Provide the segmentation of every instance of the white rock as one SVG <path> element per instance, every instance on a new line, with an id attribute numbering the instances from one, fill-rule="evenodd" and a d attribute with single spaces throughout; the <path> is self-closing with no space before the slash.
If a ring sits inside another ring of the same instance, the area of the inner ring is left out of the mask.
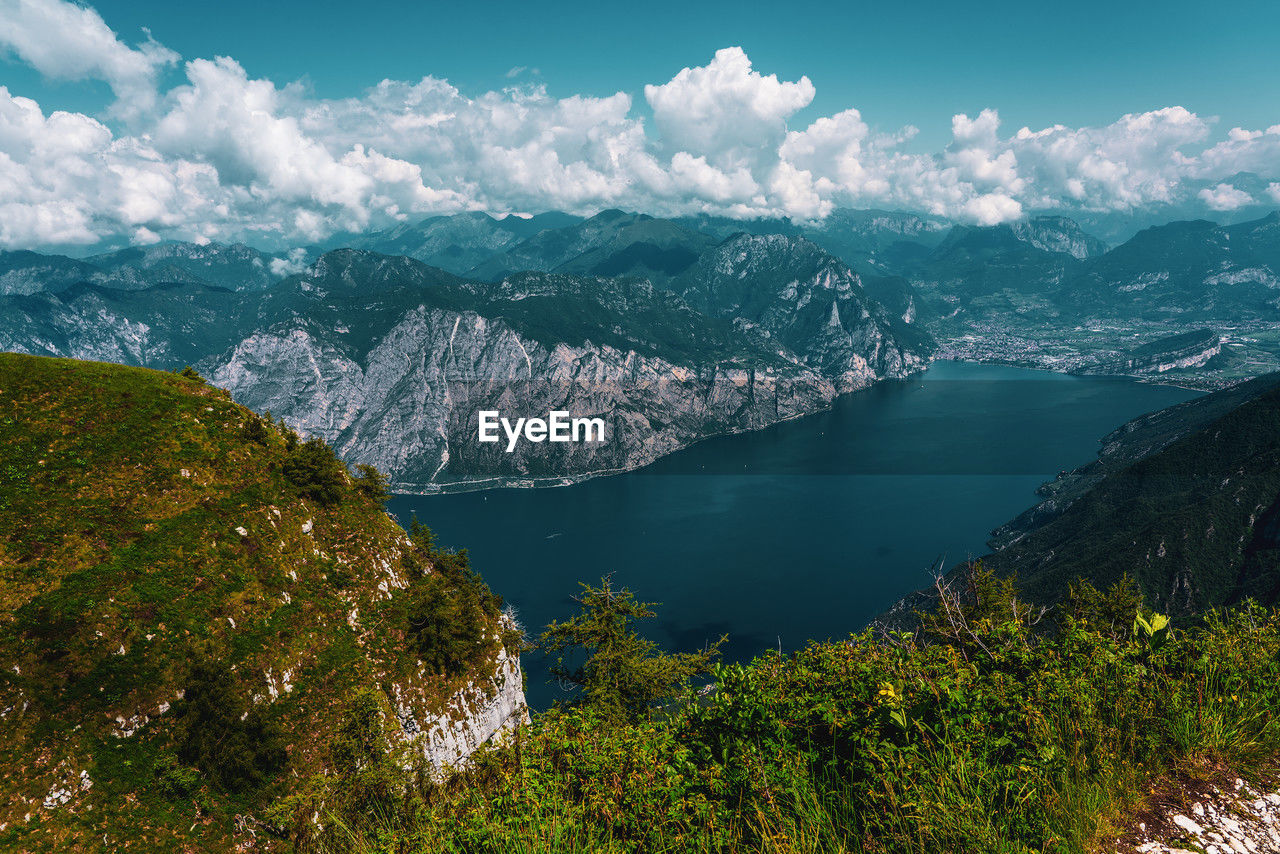
<path id="1" fill-rule="evenodd" d="M 1204 833 L 1203 828 L 1189 817 L 1180 814 L 1173 817 L 1172 821 L 1181 828 L 1189 833 L 1199 836 Z"/>

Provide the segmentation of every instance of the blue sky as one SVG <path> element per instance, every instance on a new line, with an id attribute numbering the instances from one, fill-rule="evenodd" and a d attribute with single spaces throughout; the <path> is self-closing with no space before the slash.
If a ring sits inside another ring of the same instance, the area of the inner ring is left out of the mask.
<path id="1" fill-rule="evenodd" d="M 76 7 L 63 0 L 0 0 L 0 85 L 8 90 L 11 133 L 0 132 L 0 149 L 24 169 L 12 181 L 43 184 L 0 210 L 0 245 L 88 245 L 106 234 L 141 241 L 171 237 L 225 240 L 250 234 L 282 244 L 439 212 L 630 208 L 818 218 L 836 206 L 914 208 L 975 222 L 1000 222 L 1043 209 L 1115 211 L 1196 199 L 1209 212 L 1280 201 L 1280 3 L 1077 3 L 1055 9 L 1032 3 L 648 3 L 643 6 L 593 3 L 268 3 L 227 0 L 215 6 L 115 0 Z M 101 183 L 85 193 L 54 175 L 72 154 Z M 49 134 L 77 141 L 58 168 L 41 150 Z M 1262 184 L 1246 187 L 1229 182 L 1239 170 L 1261 174 Z M 426 76 L 452 85 L 449 90 L 412 88 Z M 57 110 L 82 118 L 73 130 Z M 384 79 L 400 85 L 370 93 Z"/>
<path id="2" fill-rule="evenodd" d="M 434 74 L 472 93 L 506 86 L 511 68 L 537 69 L 552 95 L 638 93 L 646 83 L 662 83 L 683 67 L 704 62 L 720 47 L 742 45 L 759 70 L 793 80 L 807 74 L 818 92 L 802 119 L 856 106 L 873 123 L 890 129 L 909 124 L 921 128 L 921 143 L 946 144 L 952 114 L 996 107 L 1009 124 L 1104 124 L 1124 114 L 1175 105 L 1236 125 L 1265 127 L 1280 122 L 1280 2 L 1077 2 L 1062 5 L 1028 2 L 724 3 L 654 2 L 634 4 L 497 2 L 264 2 L 225 0 L 213 6 L 145 0 L 104 0 L 92 4 L 124 39 L 135 42 L 144 28 L 185 57 L 233 56 L 251 73 L 281 83 L 305 78 L 324 97 L 352 96 L 385 78 L 412 80 Z M 11 62 L 3 77 L 22 80 L 26 89 L 93 107 L 79 87 L 42 88 L 39 75 Z"/>

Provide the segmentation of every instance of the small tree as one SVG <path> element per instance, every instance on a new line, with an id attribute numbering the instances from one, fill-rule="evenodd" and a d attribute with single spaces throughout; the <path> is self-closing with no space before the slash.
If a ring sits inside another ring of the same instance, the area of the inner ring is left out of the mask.
<path id="1" fill-rule="evenodd" d="M 1048 610 L 1023 601 L 1017 596 L 1017 576 L 1001 576 L 978 561 L 965 567 L 958 579 L 940 575 L 935 580 L 936 608 L 931 612 L 917 612 L 924 639 L 955 646 L 967 659 L 977 651 L 989 656 L 1002 649 L 1027 645 L 1032 630 L 1041 622 Z"/>
<path id="2" fill-rule="evenodd" d="M 323 505 L 334 505 L 342 500 L 347 487 L 345 467 L 326 443 L 321 438 L 313 438 L 301 443 L 293 442 L 293 447 L 288 449 L 282 468 L 284 475 L 298 490 L 300 494 L 309 497 Z"/>
<path id="3" fill-rule="evenodd" d="M 493 655 L 498 644 L 507 640 L 497 629 L 502 606 L 502 599 L 492 592 L 471 565 L 467 551 L 451 552 L 437 548 L 433 533 L 414 516 L 408 529 L 413 547 L 405 556 L 412 572 L 405 595 L 408 634 L 424 664 L 441 675 L 454 676 L 479 666 Z"/>
<path id="4" fill-rule="evenodd" d="M 385 504 L 390 497 L 388 478 L 374 466 L 366 464 L 357 464 L 354 480 L 357 490 L 370 499 L 380 504 Z"/>
<path id="5" fill-rule="evenodd" d="M 225 663 L 218 660 L 196 662 L 188 678 L 183 699 L 176 705 L 174 718 L 179 724 L 177 757 L 184 763 L 196 767 L 218 788 L 234 792 L 257 788 L 283 767 L 286 759 L 283 732 L 277 724 L 266 716 L 266 708 L 249 704 L 242 689 Z"/>
<path id="6" fill-rule="evenodd" d="M 268 432 L 262 418 L 256 415 L 251 414 L 244 424 L 241 433 L 241 437 L 247 442 L 251 442 L 266 446 L 268 439 Z"/>
<path id="7" fill-rule="evenodd" d="M 1062 618 L 1064 625 L 1066 620 L 1075 621 L 1106 634 L 1114 640 L 1120 640 L 1131 632 L 1135 617 L 1140 612 L 1144 597 L 1136 581 L 1126 573 L 1104 592 L 1098 590 L 1089 580 L 1082 578 L 1070 584 Z"/>
<path id="8" fill-rule="evenodd" d="M 580 612 L 564 622 L 551 622 L 541 636 L 538 643 L 544 654 L 556 656 L 551 675 L 581 691 L 580 703 L 609 722 L 620 723 L 641 721 L 655 705 L 675 697 L 693 677 L 708 671 L 726 637 L 697 653 L 668 653 L 636 632 L 636 622 L 654 617 L 653 603 L 638 602 L 629 589 L 613 589 L 611 577 L 605 576 L 598 588 L 582 584 L 582 593 L 574 599 L 580 606 Z M 581 663 L 571 663 L 581 657 Z"/>

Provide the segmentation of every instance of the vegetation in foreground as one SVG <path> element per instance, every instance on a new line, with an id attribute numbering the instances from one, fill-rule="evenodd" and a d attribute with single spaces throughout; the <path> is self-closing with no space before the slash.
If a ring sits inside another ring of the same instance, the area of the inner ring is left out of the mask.
<path id="1" fill-rule="evenodd" d="M 409 539 L 380 509 L 387 483 L 371 468 L 350 475 L 329 449 L 244 410 L 194 376 L 22 356 L 0 356 L 0 762 L 0 850 L 229 850 L 233 845 L 308 852 L 663 851 L 1087 851 L 1161 775 L 1209 761 L 1248 771 L 1278 755 L 1280 615 L 1247 603 L 1176 628 L 1145 609 L 1127 578 L 1103 593 L 1083 583 L 1049 612 L 1019 601 L 1011 581 L 977 570 L 960 590 L 945 590 L 917 634 L 863 635 L 737 666 L 714 665 L 715 649 L 679 655 L 662 652 L 637 634 L 653 609 L 607 583 L 583 591 L 580 613 L 549 627 L 541 640 L 565 682 L 580 687 L 578 700 L 540 716 L 509 744 L 481 751 L 461 773 L 441 782 L 409 764 L 385 699 L 388 683 L 422 670 L 433 702 L 444 702 L 513 637 L 493 638 L 499 604 L 460 555 L 442 553 L 416 524 Z M 406 586 L 381 597 L 382 556 L 394 554 Z M 41 802 L 70 787 L 80 800 L 42 810 Z M 373 631 L 350 623 L 352 601 Z M 282 693 L 270 704 L 254 702 L 269 687 Z M 1268 444 L 1250 459 L 1271 460 Z"/>
<path id="2" fill-rule="evenodd" d="M 405 785 L 389 752 L 375 747 L 367 764 L 278 809 L 296 816 L 296 849 L 332 852 L 684 851 L 873 852 L 1066 852 L 1091 850 L 1163 774 L 1205 762 L 1226 762 L 1245 773 L 1264 764 L 1280 748 L 1280 614 L 1251 605 L 1209 615 L 1196 627 L 1174 630 L 1164 617 L 1146 612 L 1130 579 L 1102 592 L 1082 583 L 1052 612 L 1019 601 L 1013 583 L 981 568 L 965 579 L 965 590 L 948 589 L 918 635 L 875 636 L 870 630 L 841 643 L 816 643 L 793 655 L 766 654 L 747 666 L 713 665 L 714 691 L 685 691 L 642 705 L 629 673 L 669 673 L 710 659 L 667 656 L 635 639 L 635 619 L 647 613 L 627 591 L 587 587 L 573 637 L 586 654 L 582 668 L 571 671 L 583 689 L 578 701 L 542 714 L 512 744 L 480 752 L 466 770 L 445 783 Z M 561 651 L 569 634 L 561 624 L 543 636 Z"/>
<path id="3" fill-rule="evenodd" d="M 386 710 L 395 695 L 421 720 L 456 720 L 464 712 L 452 699 L 491 678 L 501 644 L 519 645 L 499 621 L 500 601 L 470 569 L 466 555 L 442 552 L 420 526 L 407 533 L 385 513 L 386 480 L 367 466 L 350 473 L 329 447 L 237 405 L 191 370 L 173 373 L 64 359 L 0 353 L 0 851 L 228 851 L 254 831 L 263 845 L 288 846 L 249 817 L 295 789 L 295 782 L 329 767 L 352 695 L 373 690 Z"/>

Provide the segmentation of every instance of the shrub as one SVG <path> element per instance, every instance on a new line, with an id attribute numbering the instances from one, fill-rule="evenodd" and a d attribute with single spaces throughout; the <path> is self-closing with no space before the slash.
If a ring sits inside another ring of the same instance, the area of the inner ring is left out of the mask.
<path id="1" fill-rule="evenodd" d="M 592 656 L 611 649 L 597 668 L 568 671 L 584 687 L 583 702 L 542 713 L 510 746 L 479 753 L 462 773 L 442 785 L 420 784 L 421 801 L 405 794 L 393 812 L 335 815 L 335 823 L 359 829 L 352 848 L 411 852 L 539 850 L 676 851 L 1085 851 L 1098 849 L 1112 822 L 1169 769 L 1226 763 L 1241 773 L 1268 767 L 1280 749 L 1280 614 L 1247 604 L 1230 613 L 1212 614 L 1194 628 L 1171 630 L 1133 608 L 1123 631 L 1111 631 L 1128 594 L 1123 585 L 1096 600 L 1084 592 L 1049 632 L 1036 627 L 1045 611 L 1020 600 L 1006 579 L 974 573 L 955 580 L 952 598 L 941 601 L 929 643 L 911 634 L 862 633 L 843 642 L 814 643 L 790 656 L 771 651 L 750 664 L 715 667 L 715 689 L 666 706 L 662 715 L 617 713 L 638 704 L 585 699 L 634 684 L 614 662 L 666 655 L 634 639 L 634 624 L 653 610 L 605 582 L 579 596 L 581 611 L 553 631 L 549 646 Z"/>
<path id="2" fill-rule="evenodd" d="M 544 653 L 555 657 L 551 675 L 581 692 L 580 702 L 604 719 L 615 723 L 636 722 L 644 718 L 655 705 L 674 698 L 694 676 L 704 673 L 716 657 L 723 638 L 713 646 L 696 653 L 671 654 L 660 650 L 656 644 L 638 635 L 635 623 L 655 616 L 651 603 L 638 602 L 629 589 L 613 590 L 610 577 L 604 577 L 598 589 L 582 583 L 582 593 L 575 598 L 580 612 L 564 622 L 552 622 L 541 635 L 538 645 Z"/>
<path id="3" fill-rule="evenodd" d="M 495 635 L 502 606 L 502 599 L 492 592 L 471 566 L 467 551 L 448 552 L 436 548 L 433 533 L 415 518 L 409 526 L 413 552 L 409 557 L 409 565 L 418 567 L 405 593 L 405 611 L 409 635 L 425 665 L 439 674 L 453 676 L 481 666 L 506 639 Z"/>
<path id="4" fill-rule="evenodd" d="M 437 553 L 432 557 L 433 570 L 409 583 L 407 612 L 409 632 L 424 663 L 437 673 L 453 676 L 479 666 L 493 654 L 498 642 L 493 636 L 502 602 L 470 567 L 466 551 L 455 554 Z"/>
<path id="5" fill-rule="evenodd" d="M 251 414 L 243 426 L 241 432 L 241 437 L 244 441 L 255 443 L 266 446 L 269 434 L 262 418 Z"/>
<path id="6" fill-rule="evenodd" d="M 199 769 L 214 787 L 235 792 L 258 788 L 283 767 L 286 758 L 283 733 L 278 725 L 268 719 L 266 708 L 249 704 L 229 668 L 221 661 L 203 661 L 194 665 L 186 683 L 184 698 L 175 706 L 174 717 L 178 724 L 177 757 L 181 762 Z"/>
<path id="7" fill-rule="evenodd" d="M 198 769 L 183 765 L 174 753 L 162 752 L 153 762 L 153 770 L 159 790 L 162 794 L 171 799 L 178 800 L 189 798 L 200 789 L 202 782 Z"/>
<path id="8" fill-rule="evenodd" d="M 384 505 L 390 497 L 388 478 L 374 466 L 366 464 L 356 464 L 354 482 L 357 490 L 372 501 Z"/>
<path id="9" fill-rule="evenodd" d="M 347 490 L 347 475 L 345 467 L 324 440 L 317 437 L 299 443 L 295 435 L 282 466 L 283 474 L 302 496 L 310 498 L 325 506 L 335 505 L 341 501 Z"/>
<path id="10" fill-rule="evenodd" d="M 386 822 L 405 812 L 411 775 L 405 773 L 407 755 L 392 749 L 385 732 L 385 704 L 376 690 L 366 688 L 357 692 L 346 707 L 337 735 L 329 749 L 333 774 L 314 778 L 297 793 L 274 804 L 267 812 L 268 826 L 292 836 L 295 851 L 356 852 L 367 850 L 357 842 L 363 838 L 378 838 Z"/>

